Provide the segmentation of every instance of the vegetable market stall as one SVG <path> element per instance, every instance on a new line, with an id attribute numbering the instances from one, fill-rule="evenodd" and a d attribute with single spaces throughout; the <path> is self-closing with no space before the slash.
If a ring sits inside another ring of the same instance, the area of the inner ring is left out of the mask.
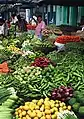
<path id="1" fill-rule="evenodd" d="M 84 115 L 84 83 L 84 44 L 80 42 L 66 44 L 66 51 L 57 53 L 55 50 L 47 53 L 43 52 L 46 51 L 43 49 L 48 49 L 54 47 L 50 41 L 46 39 L 46 40 L 41 41 L 33 35 L 28 33 L 23 33 L 22 35 L 15 38 L 15 39 L 11 37 L 11 36 L 6 39 L 6 38 L 0 40 L 0 90 L 2 89 L 1 93 L 0 94 L 0 117 L 5 119 L 6 118 L 10 119 L 14 117 L 16 119 L 62 119 L 72 119 L 81 119 Z M 4 65 L 7 70 L 4 73 Z M 8 91 L 7 94 L 2 92 L 6 92 L 4 91 Z M 10 89 L 10 93 L 9 91 L 8 89 Z"/>

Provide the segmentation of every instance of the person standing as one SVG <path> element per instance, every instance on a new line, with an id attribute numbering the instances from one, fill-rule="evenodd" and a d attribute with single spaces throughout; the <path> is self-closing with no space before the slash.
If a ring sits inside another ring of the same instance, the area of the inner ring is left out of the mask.
<path id="1" fill-rule="evenodd" d="M 37 18 L 38 24 L 37 22 L 37 26 L 35 30 L 35 35 L 39 38 L 41 39 L 42 37 L 42 30 L 44 30 L 46 25 L 45 26 L 45 22 L 42 20 L 42 16 L 40 14 Z"/>
<path id="2" fill-rule="evenodd" d="M 1 19 L 0 22 L 0 35 L 4 36 L 5 38 L 8 34 L 8 27 L 7 20 Z"/>
<path id="3" fill-rule="evenodd" d="M 13 14 L 11 18 L 11 24 L 15 24 L 18 20 L 16 14 Z"/>
<path id="4" fill-rule="evenodd" d="M 27 30 L 27 23 L 25 19 L 22 19 L 20 15 L 17 16 L 18 21 L 16 22 L 16 26 L 18 26 L 19 31 L 22 32 L 26 32 Z"/>

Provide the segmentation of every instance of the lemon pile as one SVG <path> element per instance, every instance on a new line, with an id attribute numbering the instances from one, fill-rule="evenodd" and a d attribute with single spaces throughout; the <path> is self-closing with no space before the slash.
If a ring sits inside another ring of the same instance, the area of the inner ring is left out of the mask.
<path id="1" fill-rule="evenodd" d="M 15 46 L 13 44 L 8 47 L 7 45 L 7 48 L 9 51 L 16 52 L 16 53 L 20 51 L 20 49 Z"/>
<path id="2" fill-rule="evenodd" d="M 44 99 L 36 100 L 32 100 L 32 102 L 26 102 L 24 106 L 19 106 L 21 107 L 17 108 L 15 113 L 16 117 L 16 118 L 21 119 L 57 119 L 57 116 L 59 112 L 63 112 L 65 110 L 69 110 L 70 111 L 71 110 L 71 106 L 65 106 L 67 105 L 63 102 L 56 100 L 57 101 L 51 100 L 48 99 L 50 98 L 46 98 Z"/>

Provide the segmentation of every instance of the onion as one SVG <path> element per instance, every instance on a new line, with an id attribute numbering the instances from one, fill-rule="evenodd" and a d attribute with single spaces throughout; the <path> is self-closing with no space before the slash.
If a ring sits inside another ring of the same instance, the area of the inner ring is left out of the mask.
<path id="1" fill-rule="evenodd" d="M 61 92 L 62 94 L 63 90 L 62 88 L 61 88 L 59 88 L 59 92 Z"/>
<path id="2" fill-rule="evenodd" d="M 63 98 L 60 100 L 64 102 L 65 100 L 65 98 Z"/>
<path id="3" fill-rule="evenodd" d="M 61 98 L 61 94 L 59 93 L 57 93 L 57 98 Z"/>
<path id="4" fill-rule="evenodd" d="M 56 92 L 52 92 L 52 97 L 56 97 L 57 95 L 57 93 Z"/>
<path id="5" fill-rule="evenodd" d="M 57 92 L 57 91 L 56 87 L 53 91 Z"/>
<path id="6" fill-rule="evenodd" d="M 65 96 L 69 96 L 69 92 L 67 92 L 66 91 Z"/>
<path id="7" fill-rule="evenodd" d="M 51 96 L 52 96 L 53 99 L 57 99 L 61 101 L 65 101 L 70 99 L 73 95 L 73 89 L 70 87 L 60 86 L 62 87 L 56 88 L 54 89 Z"/>
<path id="8" fill-rule="evenodd" d="M 74 94 L 70 94 L 70 97 L 74 96 L 72 95 Z"/>

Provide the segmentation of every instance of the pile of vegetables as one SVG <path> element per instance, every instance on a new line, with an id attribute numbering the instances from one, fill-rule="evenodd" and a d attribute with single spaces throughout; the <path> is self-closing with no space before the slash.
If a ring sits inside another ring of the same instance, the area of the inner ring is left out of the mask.
<path id="1" fill-rule="evenodd" d="M 81 116 L 84 116 L 84 91 L 80 91 L 79 93 L 79 91 L 75 91 L 73 97 L 69 100 L 69 104 L 73 106 L 72 107 L 73 111 Z"/>
<path id="2" fill-rule="evenodd" d="M 15 92 L 14 88 L 9 88 L 7 89 L 3 87 L 0 87 L 0 119 L 12 119 L 13 118 L 13 114 L 15 110 L 15 108 L 16 108 L 20 105 L 21 105 L 23 100 L 21 98 L 20 100 L 18 96 L 16 96 L 16 92 Z"/>
<path id="3" fill-rule="evenodd" d="M 50 25 L 46 27 L 47 28 L 42 31 L 42 35 L 45 37 L 48 37 L 53 34 L 56 35 L 62 35 L 62 30 L 61 32 L 60 28 L 56 27 L 56 25 Z"/>
<path id="4" fill-rule="evenodd" d="M 0 87 L 0 105 L 5 101 L 8 99 L 11 94 L 11 92 L 7 89 L 3 87 Z"/>
<path id="5" fill-rule="evenodd" d="M 54 99 L 54 101 L 48 99 L 48 101 L 53 103 L 57 105 L 58 102 L 59 106 L 57 108 L 59 112 L 60 110 L 60 106 L 66 108 L 68 108 L 67 107 L 64 102 L 60 102 L 63 101 L 68 102 L 68 98 L 69 99 L 69 105 L 72 105 L 72 108 L 74 112 L 79 114 L 80 115 L 84 116 L 84 107 L 83 100 L 84 94 L 83 96 L 84 88 L 84 45 L 79 42 L 66 44 L 66 50 L 67 51 L 58 53 L 55 51 L 56 49 L 53 44 L 46 39 L 46 40 L 41 41 L 32 35 L 30 34 L 25 33 L 20 36 L 15 38 L 11 36 L 6 39 L 1 39 L 0 46 L 1 44 L 0 53 L 0 72 L 1 70 L 0 77 L 0 86 L 4 88 L 9 88 L 13 87 L 15 89 L 17 97 L 24 99 L 25 103 L 29 101 L 29 104 L 34 103 L 30 101 L 34 99 L 36 100 L 36 98 L 38 103 L 40 98 L 42 102 L 41 106 L 44 105 L 45 100 L 44 98 L 48 97 Z M 10 96 L 9 92 L 2 89 L 1 88 L 0 99 L 1 103 L 0 101 L 1 107 L 3 102 L 7 100 L 7 105 L 11 105 L 8 103 L 13 101 L 8 100 Z M 23 113 L 22 119 L 29 118 L 31 118 L 29 114 L 24 108 L 24 106 L 20 106 L 23 108 L 21 110 L 19 107 L 17 111 L 16 109 L 16 115 L 20 117 L 19 115 Z M 71 116 L 72 119 L 76 119 L 73 115 L 69 115 L 70 113 L 62 115 L 63 119 L 67 119 Z M 42 119 L 46 118 L 50 118 L 50 116 L 51 115 L 53 119 L 57 116 L 53 116 L 55 111 L 54 110 L 53 114 L 50 113 L 50 114 L 46 114 L 45 117 L 41 117 Z M 24 105 L 19 103 L 20 101 L 16 100 L 16 102 L 11 109 L 14 108 L 14 109 L 21 105 Z M 67 40 L 68 39 L 71 40 L 72 38 L 77 41 L 80 40 L 78 36 L 71 37 L 65 36 Z M 77 91 L 81 92 L 81 93 L 80 97 L 79 94 L 74 95 L 73 91 Z M 75 98 L 76 103 L 70 104 L 71 99 L 72 99 Z M 2 72 L 4 68 L 9 70 L 8 73 Z M 30 109 L 31 113 L 32 112 L 36 110 Z M 69 106 L 68 109 L 71 110 L 71 106 Z M 10 70 L 8 69 L 12 69 L 12 72 L 9 72 Z M 60 100 L 56 103 L 56 101 L 55 100 Z M 63 36 L 59 36 L 63 38 L 65 37 Z M 5 63 L 7 64 L 5 65 L 1 65 Z M 18 53 L 20 51 L 23 53 Z M 40 111 L 40 106 L 38 110 Z M 50 111 L 52 107 L 48 110 Z M 4 110 L 4 115 L 6 114 Z M 55 37 L 55 34 L 52 36 Z M 26 108 L 30 108 L 30 106 L 28 107 Z M 26 115 L 25 113 L 24 111 L 26 111 Z M 35 117 L 35 119 L 39 118 Z M 52 63 L 53 61 L 54 65 Z M 56 108 L 56 106 L 53 107 Z M 30 65 L 32 64 L 33 66 Z"/>
<path id="6" fill-rule="evenodd" d="M 32 66 L 39 67 L 43 68 L 48 66 L 50 64 L 50 60 L 48 58 L 42 57 L 38 57 L 40 58 L 36 58 L 34 62 L 34 63 L 31 64 Z"/>
<path id="7" fill-rule="evenodd" d="M 22 70 L 22 67 L 17 69 L 11 76 L 11 74 L 7 76 L 8 75 L 3 76 L 5 75 L 1 75 L 0 78 L 0 83 L 1 83 L 0 85 L 4 85 L 6 87 L 14 87 L 17 92 L 17 93 L 19 97 L 23 97 L 24 99 L 27 98 L 33 98 L 44 97 L 51 96 L 50 91 L 51 93 L 52 89 L 59 87 L 61 85 L 65 85 L 66 87 L 65 79 L 64 79 L 61 77 L 60 77 L 59 73 L 55 67 L 51 65 L 47 66 L 49 67 L 46 67 L 43 69 L 39 67 L 33 67 L 35 66 L 29 67 L 30 66 L 24 67 Z M 58 76 L 56 79 L 57 74 Z"/>
<path id="8" fill-rule="evenodd" d="M 17 97 L 14 93 L 13 95 L 10 95 L 10 97 L 0 105 L 0 119 L 12 119 L 13 117 L 14 111 L 15 113 L 15 108 L 17 108 L 19 104 L 20 106 L 22 103 L 21 102 L 21 98 L 19 101 L 18 95 Z"/>
<path id="9" fill-rule="evenodd" d="M 19 47 L 18 49 L 13 43 L 12 45 L 8 46 L 7 47 L 8 50 L 15 53 L 19 53 L 20 51 Z"/>
<path id="10" fill-rule="evenodd" d="M 4 63 L 0 64 L 0 73 L 7 73 L 11 70 L 9 70 L 7 62 L 2 62 Z"/>
<path id="11" fill-rule="evenodd" d="M 58 114 L 58 119 L 78 119 L 74 112 L 66 110 Z"/>
<path id="12" fill-rule="evenodd" d="M 80 36 L 71 36 L 63 35 L 65 36 L 61 36 L 57 37 L 55 42 L 59 43 L 64 44 L 71 42 L 80 42 Z"/>
<path id="13" fill-rule="evenodd" d="M 27 24 L 27 29 L 30 30 L 35 30 L 36 26 L 36 25 Z"/>
<path id="14" fill-rule="evenodd" d="M 17 108 L 15 113 L 16 115 L 16 119 L 18 118 L 22 118 L 27 119 L 25 118 L 30 119 L 40 119 L 38 118 L 43 119 L 58 119 L 57 116 L 59 112 L 61 112 L 65 110 L 67 110 L 71 111 L 71 106 L 66 106 L 66 104 L 65 103 L 58 100 L 52 101 L 54 100 L 49 100 L 49 98 L 45 98 L 45 99 L 36 100 L 32 100 L 32 102 L 25 102 L 25 105 L 23 106 L 19 106 L 21 107 Z"/>
<path id="15" fill-rule="evenodd" d="M 51 93 L 51 98 L 55 100 L 57 99 L 61 101 L 65 102 L 70 99 L 73 95 L 73 89 L 70 87 L 68 87 L 62 86 L 58 88 L 53 90 L 52 95 Z"/>

